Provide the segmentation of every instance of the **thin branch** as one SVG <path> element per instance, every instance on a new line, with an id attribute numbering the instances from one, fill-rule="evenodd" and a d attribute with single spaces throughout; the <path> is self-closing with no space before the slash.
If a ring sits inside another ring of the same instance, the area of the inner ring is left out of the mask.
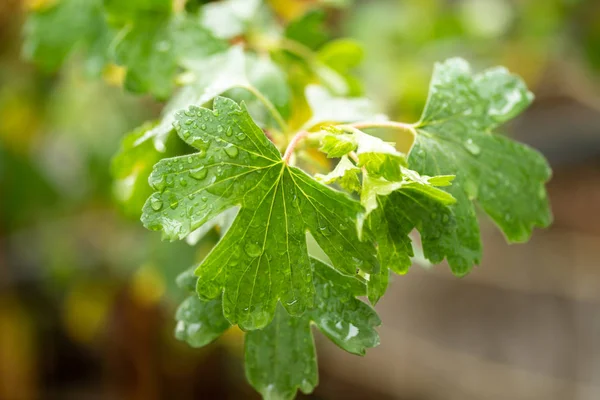
<path id="1" fill-rule="evenodd" d="M 410 133 L 414 136 L 416 136 L 415 124 L 408 124 L 399 122 L 389 121 L 366 121 L 364 122 L 360 122 L 343 125 L 350 127 L 361 130 L 366 129 L 377 128 L 392 129 Z"/>
<path id="2" fill-rule="evenodd" d="M 284 162 L 288 163 L 298 143 L 309 135 L 309 132 L 305 131 L 301 131 L 297 133 L 296 133 L 288 145 L 284 154 L 283 157 Z"/>

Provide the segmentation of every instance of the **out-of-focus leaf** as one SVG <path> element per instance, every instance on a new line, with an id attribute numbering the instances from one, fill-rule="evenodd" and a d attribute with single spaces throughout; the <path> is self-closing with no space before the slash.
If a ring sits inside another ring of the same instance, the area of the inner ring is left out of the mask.
<path id="1" fill-rule="evenodd" d="M 380 117 L 375 111 L 374 105 L 367 98 L 353 98 L 332 96 L 327 90 L 322 87 L 315 85 L 311 85 L 306 88 L 306 98 L 309 106 L 312 111 L 312 116 L 305 126 L 310 128 L 325 123 L 336 123 L 353 122 L 363 120 L 372 119 Z"/>
<path id="2" fill-rule="evenodd" d="M 165 99 L 171 94 L 175 87 L 175 76 L 179 70 L 179 66 L 183 58 L 201 58 L 222 51 L 226 48 L 226 44 L 220 40 L 216 38 L 195 19 L 191 17 L 162 15 L 158 14 L 138 19 L 133 24 L 125 26 L 119 34 L 120 39 L 115 46 L 114 52 L 115 60 L 118 64 L 128 67 L 125 82 L 126 88 L 137 93 L 144 93 L 149 92 L 159 99 Z"/>
<path id="3" fill-rule="evenodd" d="M 248 26 L 256 15 L 263 1 L 261 0 L 223 0 L 223 1 L 208 3 L 202 7 L 202 24 L 206 27 L 216 36 L 220 38 L 229 39 L 245 33 Z"/>
<path id="4" fill-rule="evenodd" d="M 103 13 L 101 0 L 62 0 L 56 4 L 35 11 L 30 14 L 25 25 L 25 39 L 23 50 L 25 56 L 33 61 L 44 70 L 52 72 L 57 70 L 77 47 L 86 48 L 90 70 L 95 73 L 99 73 L 105 62 L 106 48 L 112 37 L 112 33 L 105 21 Z"/>
<path id="5" fill-rule="evenodd" d="M 327 42 L 330 36 L 325 28 L 325 24 L 326 13 L 320 9 L 314 9 L 309 11 L 297 19 L 290 22 L 287 26 L 285 32 L 285 36 L 290 39 L 302 44 L 308 48 L 315 50 Z"/>

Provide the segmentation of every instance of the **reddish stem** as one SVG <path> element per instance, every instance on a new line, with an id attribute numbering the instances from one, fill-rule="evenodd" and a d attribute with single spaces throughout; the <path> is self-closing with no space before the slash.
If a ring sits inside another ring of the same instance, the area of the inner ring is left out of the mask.
<path id="1" fill-rule="evenodd" d="M 298 143 L 303 139 L 308 136 L 309 132 L 305 131 L 301 131 L 297 133 L 296 133 L 288 145 L 285 152 L 283 156 L 283 160 L 287 163 L 288 163 Z"/>

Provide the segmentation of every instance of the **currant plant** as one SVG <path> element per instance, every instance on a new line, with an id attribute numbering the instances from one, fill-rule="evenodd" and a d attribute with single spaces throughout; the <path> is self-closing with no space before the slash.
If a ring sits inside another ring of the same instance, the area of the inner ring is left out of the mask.
<path id="1" fill-rule="evenodd" d="M 312 324 L 345 351 L 360 355 L 380 343 L 376 328 L 382 323 L 372 307 L 358 298 L 365 295 L 373 305 L 386 293 L 391 273 L 405 274 L 413 262 L 413 247 L 421 246 L 424 257 L 435 265 L 445 260 L 455 275 L 463 276 L 481 261 L 482 248 L 475 202 L 495 223 L 509 242 L 527 242 L 535 227 L 546 227 L 552 222 L 545 185 L 551 174 L 547 161 L 536 151 L 496 133 L 496 129 L 522 112 L 534 98 L 521 79 L 501 67 L 474 73 L 466 61 L 456 58 L 435 64 L 427 103 L 419 121 L 411 124 L 391 121 L 362 96 L 360 84 L 352 72 L 362 56 L 360 46 L 348 39 L 329 40 L 323 9 L 314 9 L 283 27 L 274 10 L 257 0 L 228 0 L 213 2 L 158 0 L 58 0 L 32 11 L 25 28 L 24 54 L 46 70 L 57 70 L 73 53 L 84 59 L 90 74 L 124 73 L 123 86 L 128 90 L 167 101 L 161 119 L 147 123 L 125 136 L 112 165 L 117 197 L 129 213 L 140 215 L 144 226 L 170 240 L 187 240 L 192 246 L 217 225 L 222 237 L 201 263 L 181 275 L 177 283 L 190 294 L 177 311 L 176 337 L 195 347 L 207 345 L 235 324 L 245 331 L 245 362 L 248 381 L 266 398 L 293 398 L 298 390 L 311 393 L 318 381 Z M 401 149 L 370 134 L 375 130 L 392 130 L 411 139 L 413 145 Z M 326 158 L 336 159 L 332 169 Z"/>

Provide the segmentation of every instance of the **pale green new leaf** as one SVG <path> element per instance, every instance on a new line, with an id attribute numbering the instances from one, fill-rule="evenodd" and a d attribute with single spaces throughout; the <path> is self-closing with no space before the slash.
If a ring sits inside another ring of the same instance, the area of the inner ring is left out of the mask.
<path id="1" fill-rule="evenodd" d="M 292 315 L 298 315 L 313 305 L 314 290 L 305 234 L 309 231 L 337 269 L 352 275 L 359 268 L 369 272 L 378 268 L 374 246 L 357 238 L 356 219 L 363 209 L 358 202 L 319 183 L 302 171 L 285 163 L 279 152 L 252 120 L 246 109 L 231 100 L 219 97 L 214 101 L 214 110 L 193 107 L 177 115 L 176 128 L 181 138 L 200 152 L 191 155 L 161 160 L 155 167 L 150 179 L 151 185 L 158 191 L 145 203 L 142 220 L 149 229 L 162 231 L 165 238 L 172 240 L 185 238 L 191 232 L 226 210 L 236 206 L 241 208 L 232 226 L 197 269 L 199 295 L 205 299 L 217 298 L 222 292 L 224 314 L 230 322 L 248 330 L 264 327 L 273 317 L 278 299 Z"/>
<path id="2" fill-rule="evenodd" d="M 406 156 L 402 153 L 396 150 L 393 143 L 388 143 L 376 137 L 367 134 L 357 129 L 346 127 L 341 129 L 335 128 L 329 129 L 323 137 L 320 150 L 324 152 L 330 157 L 340 157 L 347 154 L 351 151 L 356 151 L 359 160 L 358 167 L 365 167 L 366 171 L 373 176 L 379 177 L 383 177 L 391 181 L 396 181 L 401 179 L 401 167 L 406 165 Z"/>
<path id="3" fill-rule="evenodd" d="M 341 187 L 350 192 L 361 192 L 361 183 L 360 179 L 361 169 L 356 166 L 345 156 L 343 156 L 333 171 L 325 175 L 320 174 L 314 175 L 317 180 L 326 184 L 338 183 Z"/>
<path id="4" fill-rule="evenodd" d="M 318 381 L 318 374 L 315 347 L 310 327 L 312 322 L 328 337 L 341 348 L 354 354 L 364 355 L 367 349 L 379 345 L 379 337 L 375 329 L 381 322 L 374 309 L 355 297 L 366 295 L 366 289 L 364 283 L 355 277 L 343 276 L 322 262 L 312 259 L 316 292 L 315 307 L 299 317 L 291 317 L 282 307 L 278 307 L 274 320 L 265 329 L 248 332 L 246 338 L 246 374 L 250 383 L 267 399 L 293 399 L 298 389 L 305 393 L 311 393 Z"/>
<path id="5" fill-rule="evenodd" d="M 451 59 L 435 66 L 428 102 L 416 130 L 416 140 L 409 156 L 409 164 L 411 168 L 428 175 L 451 174 L 457 177 L 448 191 L 458 200 L 452 209 L 457 225 L 452 237 L 446 239 L 453 243 L 454 251 L 447 257 L 454 272 L 460 275 L 467 273 L 472 266 L 479 263 L 481 258 L 481 246 L 479 229 L 472 201 L 476 201 L 503 231 L 509 242 L 522 242 L 528 240 L 534 227 L 547 227 L 552 219 L 544 184 L 550 178 L 551 172 L 546 160 L 534 149 L 492 132 L 498 126 L 513 118 L 525 109 L 533 99 L 522 80 L 502 68 L 493 68 L 478 74 L 472 74 L 468 63 L 460 59 Z M 436 246 L 423 242 L 425 256 L 433 262 L 440 262 L 445 252 Z"/>

